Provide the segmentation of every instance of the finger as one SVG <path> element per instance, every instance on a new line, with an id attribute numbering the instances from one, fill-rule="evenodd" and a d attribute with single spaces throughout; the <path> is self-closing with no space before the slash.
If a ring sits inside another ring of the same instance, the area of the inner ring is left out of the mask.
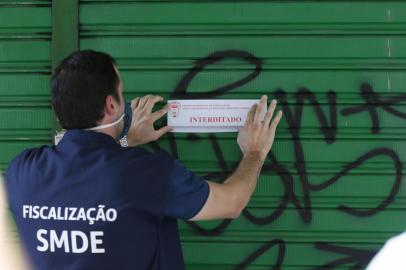
<path id="1" fill-rule="evenodd" d="M 255 112 L 257 108 L 257 104 L 254 104 L 250 109 L 247 115 L 247 116 L 246 120 L 245 125 L 252 123 L 254 119 Z"/>
<path id="2" fill-rule="evenodd" d="M 169 126 L 165 126 L 161 128 L 155 131 L 157 132 L 155 133 L 156 135 L 155 140 L 157 140 L 161 137 L 168 132 L 170 132 L 173 128 Z"/>
<path id="3" fill-rule="evenodd" d="M 152 96 L 152 97 L 148 99 L 147 103 L 145 104 L 144 109 L 145 110 L 149 113 L 153 111 L 152 110 L 155 104 L 163 100 L 163 97 L 159 96 Z"/>
<path id="4" fill-rule="evenodd" d="M 277 104 L 276 100 L 272 100 L 271 104 L 269 106 L 268 110 L 265 115 L 264 122 L 264 126 L 269 127 L 270 122 L 272 118 L 274 112 Z"/>
<path id="5" fill-rule="evenodd" d="M 135 110 L 138 105 L 140 98 L 138 97 L 131 100 L 131 106 L 132 110 Z"/>
<path id="6" fill-rule="evenodd" d="M 151 118 L 153 122 L 154 122 L 165 115 L 169 110 L 170 109 L 170 105 L 168 104 L 166 104 L 163 108 L 151 114 Z"/>
<path id="7" fill-rule="evenodd" d="M 152 95 L 147 95 L 143 97 L 142 97 L 139 102 L 139 109 L 143 109 L 143 108 L 147 102 L 150 97 L 152 97 Z"/>
<path id="8" fill-rule="evenodd" d="M 271 124 L 270 130 L 274 132 L 276 129 L 281 119 L 283 114 L 281 110 L 276 114 L 276 115 Z"/>
<path id="9" fill-rule="evenodd" d="M 267 101 L 267 96 L 265 95 L 264 94 L 261 98 L 255 113 L 254 120 L 254 124 L 260 124 L 262 120 L 261 117 L 263 113 L 264 107 L 266 107 Z"/>

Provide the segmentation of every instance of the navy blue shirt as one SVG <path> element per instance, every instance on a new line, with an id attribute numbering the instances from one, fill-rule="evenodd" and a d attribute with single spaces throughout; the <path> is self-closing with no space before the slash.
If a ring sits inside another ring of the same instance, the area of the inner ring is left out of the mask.
<path id="1" fill-rule="evenodd" d="M 165 209 L 165 214 L 172 217 L 187 220 L 193 217 L 200 211 L 207 199 L 209 194 L 209 187 L 206 181 L 201 177 L 188 170 L 179 160 L 173 160 L 173 170 L 170 178 L 169 179 L 169 184 L 168 197 Z"/>
<path id="2" fill-rule="evenodd" d="M 200 177 L 189 171 L 178 161 L 173 159 L 166 152 L 150 153 L 141 147 L 121 148 L 109 135 L 90 131 L 72 130 L 67 132 L 61 141 L 57 146 L 45 146 L 24 151 L 11 162 L 7 171 L 6 184 L 10 206 L 16 221 L 17 227 L 36 268 L 41 270 L 58 269 L 184 269 L 183 259 L 176 218 L 188 219 L 197 214 L 207 199 L 209 191 L 207 183 Z"/>

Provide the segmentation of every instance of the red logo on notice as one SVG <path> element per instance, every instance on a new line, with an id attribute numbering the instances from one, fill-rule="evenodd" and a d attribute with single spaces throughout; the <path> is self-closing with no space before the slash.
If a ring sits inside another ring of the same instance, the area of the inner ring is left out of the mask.
<path id="1" fill-rule="evenodd" d="M 174 118 L 178 116 L 179 114 L 179 112 L 181 105 L 179 102 L 173 102 L 175 103 L 170 103 L 170 111 L 173 118 L 174 116 Z"/>

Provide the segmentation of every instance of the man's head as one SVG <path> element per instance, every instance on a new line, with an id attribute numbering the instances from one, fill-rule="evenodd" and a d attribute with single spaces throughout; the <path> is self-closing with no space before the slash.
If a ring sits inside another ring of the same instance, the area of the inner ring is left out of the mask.
<path id="1" fill-rule="evenodd" d="M 122 85 L 119 73 L 116 67 L 116 62 L 112 57 L 104 53 L 88 50 L 76 52 L 65 58 L 57 68 L 51 82 L 52 94 L 52 106 L 63 128 L 68 129 L 82 129 L 94 127 L 98 125 L 111 123 L 118 119 L 124 112 L 125 103 L 122 93 Z M 122 123 L 113 128 L 118 132 L 123 127 Z"/>

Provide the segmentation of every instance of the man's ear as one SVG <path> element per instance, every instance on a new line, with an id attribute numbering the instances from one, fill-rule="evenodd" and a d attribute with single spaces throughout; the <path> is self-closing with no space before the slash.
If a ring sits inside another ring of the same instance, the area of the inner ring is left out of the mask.
<path id="1" fill-rule="evenodd" d="M 104 111 L 105 109 L 105 115 L 108 116 L 113 116 L 117 114 L 117 112 L 118 108 L 117 103 L 114 99 L 113 96 L 109 95 L 106 98 L 105 102 L 105 106 Z"/>

